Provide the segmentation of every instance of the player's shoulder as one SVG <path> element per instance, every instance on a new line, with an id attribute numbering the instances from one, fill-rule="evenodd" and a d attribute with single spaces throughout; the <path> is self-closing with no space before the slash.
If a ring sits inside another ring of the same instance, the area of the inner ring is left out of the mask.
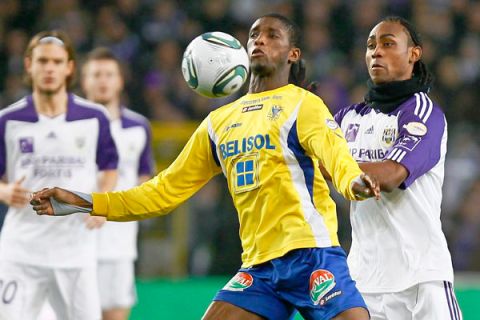
<path id="1" fill-rule="evenodd" d="M 14 120 L 19 117 L 23 115 L 31 114 L 32 113 L 36 115 L 34 108 L 29 108 L 30 105 L 28 101 L 28 97 L 25 97 L 11 104 L 0 111 L 0 119 L 5 120 L 10 120 L 10 119 Z"/>
<path id="2" fill-rule="evenodd" d="M 123 128 L 138 127 L 138 126 L 143 127 L 149 127 L 149 120 L 144 116 L 132 110 L 125 107 L 122 107 L 121 112 L 121 116 L 122 126 Z"/>
<path id="3" fill-rule="evenodd" d="M 81 120 L 91 118 L 98 118 L 102 120 L 108 119 L 108 114 L 106 109 L 104 106 L 78 96 L 74 94 L 70 94 L 71 103 L 67 112 L 67 120 Z"/>
<path id="4" fill-rule="evenodd" d="M 398 112 L 402 112 L 404 116 L 414 117 L 418 118 L 421 122 L 425 123 L 435 121 L 444 121 L 444 113 L 442 109 L 439 104 L 432 100 L 429 95 L 425 92 L 417 92 L 398 108 Z"/>
<path id="5" fill-rule="evenodd" d="M 373 110 L 371 106 L 370 106 L 364 102 L 359 102 L 361 103 L 357 103 L 342 107 L 337 110 L 334 115 L 335 118 L 338 123 L 342 122 L 344 118 L 348 115 L 348 117 L 353 117 L 355 118 L 362 117 L 368 114 Z"/>

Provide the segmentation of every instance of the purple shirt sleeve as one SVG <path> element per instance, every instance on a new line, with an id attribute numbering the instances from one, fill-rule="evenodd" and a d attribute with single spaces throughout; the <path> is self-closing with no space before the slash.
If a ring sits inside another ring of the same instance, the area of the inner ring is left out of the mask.
<path id="1" fill-rule="evenodd" d="M 140 156 L 139 163 L 138 171 L 138 175 L 152 175 L 154 170 L 154 163 L 152 155 L 151 138 L 151 129 L 148 123 L 144 123 L 143 126 L 145 130 L 146 136 L 146 142 L 143 150 Z"/>
<path id="2" fill-rule="evenodd" d="M 99 134 L 97 148 L 96 157 L 96 161 L 99 171 L 108 170 L 112 170 L 117 168 L 118 164 L 118 155 L 115 143 L 111 134 L 109 121 L 105 115 L 100 112 L 97 117 L 99 122 Z"/>
<path id="3" fill-rule="evenodd" d="M 0 179 L 5 174 L 6 168 L 6 156 L 7 158 L 6 151 L 5 136 L 6 122 L 4 118 L 0 116 Z"/>
<path id="4" fill-rule="evenodd" d="M 425 93 L 416 93 L 414 102 L 407 105 L 399 111 L 400 113 L 398 120 L 398 136 L 392 148 L 387 155 L 386 158 L 402 164 L 408 171 L 408 176 L 400 186 L 401 189 L 405 189 L 413 183 L 418 178 L 430 170 L 437 164 L 441 157 L 443 136 L 446 129 L 446 122 L 444 114 L 440 108 L 431 101 Z"/>

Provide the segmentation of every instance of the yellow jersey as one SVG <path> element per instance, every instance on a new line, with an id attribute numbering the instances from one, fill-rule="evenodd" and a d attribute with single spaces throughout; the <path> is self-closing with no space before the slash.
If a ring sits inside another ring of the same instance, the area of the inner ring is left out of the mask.
<path id="1" fill-rule="evenodd" d="M 217 174 L 223 173 L 226 178 L 229 190 L 238 213 L 240 228 L 239 232 L 243 249 L 242 257 L 243 267 L 259 264 L 281 256 L 294 249 L 301 248 L 338 246 L 336 207 L 329 195 L 329 188 L 318 167 L 319 160 L 329 173 L 336 189 L 348 199 L 355 199 L 351 186 L 353 180 L 363 172 L 352 158 L 341 130 L 320 98 L 301 88 L 290 84 L 273 90 L 247 95 L 210 113 L 199 126 L 177 158 L 170 166 L 152 179 L 137 187 L 123 191 L 93 194 L 93 215 L 105 216 L 108 220 L 125 221 L 142 219 L 166 214 L 190 197 Z"/>

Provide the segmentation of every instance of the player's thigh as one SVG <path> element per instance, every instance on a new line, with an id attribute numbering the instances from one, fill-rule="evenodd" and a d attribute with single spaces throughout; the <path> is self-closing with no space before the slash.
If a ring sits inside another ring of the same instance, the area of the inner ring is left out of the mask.
<path id="1" fill-rule="evenodd" d="M 304 319 L 332 319 L 336 317 L 340 319 L 353 319 L 357 320 L 368 319 L 368 313 L 366 305 L 362 297 L 350 275 L 344 250 L 338 246 L 328 248 L 314 248 L 297 250 L 286 256 L 284 260 L 288 260 L 285 268 L 279 270 L 280 275 L 293 272 L 287 283 L 282 286 L 287 289 L 281 291 L 281 296 L 295 306 Z"/>
<path id="2" fill-rule="evenodd" d="M 98 288 L 96 267 L 73 268 L 66 269 L 62 268 L 55 269 L 55 285 L 50 290 L 48 298 L 59 319 L 86 320 L 99 320 L 101 317 Z"/>
<path id="3" fill-rule="evenodd" d="M 98 261 L 98 283 L 102 310 L 107 310 L 119 308 L 130 308 L 136 303 L 136 296 L 134 270 L 134 263 L 130 260 L 110 260 L 106 261 Z"/>
<path id="4" fill-rule="evenodd" d="M 261 265 L 250 268 L 241 268 L 237 274 L 220 290 L 218 291 L 213 300 L 215 301 L 207 313 L 209 319 L 224 319 L 218 315 L 223 313 L 226 310 L 232 310 L 236 318 L 229 317 L 225 319 L 238 319 L 236 317 L 243 314 L 247 319 L 254 319 L 285 320 L 290 319 L 295 310 L 292 305 L 279 297 L 271 280 L 274 275 L 273 265 L 269 262 Z"/>
<path id="5" fill-rule="evenodd" d="M 0 319 L 16 320 L 17 319 L 26 320 L 35 320 L 45 300 L 49 278 L 48 270 L 45 268 L 39 268 L 27 265 L 12 262 L 0 261 Z"/>
<path id="6" fill-rule="evenodd" d="M 220 319 L 225 320 L 264 320 L 265 318 L 236 306 L 227 302 L 221 301 L 213 301 L 207 310 L 201 320 L 216 320 Z"/>
<path id="7" fill-rule="evenodd" d="M 436 281 L 432 282 L 420 283 L 418 293 L 417 302 L 413 311 L 413 320 L 427 320 L 431 319 L 442 320 L 462 320 L 462 314 L 455 296 L 452 284 L 446 281 Z"/>

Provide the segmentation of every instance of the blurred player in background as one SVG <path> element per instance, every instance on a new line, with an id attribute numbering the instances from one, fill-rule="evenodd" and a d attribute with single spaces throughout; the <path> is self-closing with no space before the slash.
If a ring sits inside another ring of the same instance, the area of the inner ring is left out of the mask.
<path id="1" fill-rule="evenodd" d="M 100 226 L 105 219 L 94 219 L 90 216 L 82 215 L 44 219 L 36 215 L 27 204 L 29 199 L 29 191 L 54 185 L 61 185 L 67 188 L 80 188 L 88 193 L 97 190 L 112 190 L 116 183 L 118 158 L 105 109 L 69 93 L 68 88 L 74 79 L 75 63 L 74 51 L 70 41 L 64 33 L 56 31 L 40 32 L 32 38 L 26 50 L 24 62 L 28 81 L 33 89 L 32 95 L 27 96 L 0 112 L 0 173 L 6 182 L 0 183 L 0 199 L 10 206 L 0 237 L 0 296 L 0 319 L 35 320 L 47 298 L 59 319 L 101 319 L 96 274 L 96 234 L 90 229 Z"/>
<path id="2" fill-rule="evenodd" d="M 370 78 L 368 82 L 369 89 L 364 102 L 350 106 L 338 112 L 335 116 L 344 133 L 352 154 L 364 171 L 378 178 L 383 193 L 380 201 L 351 202 L 352 244 L 348 260 L 352 274 L 368 306 L 373 319 L 401 320 L 405 319 L 426 320 L 462 319 L 462 315 L 453 291 L 453 270 L 450 255 L 445 237 L 442 231 L 440 217 L 447 137 L 447 126 L 444 114 L 438 105 L 432 101 L 428 95 L 432 85 L 432 77 L 422 61 L 422 41 L 410 22 L 398 17 L 391 17 L 383 20 L 373 28 L 367 40 L 366 62 Z"/>
<path id="3" fill-rule="evenodd" d="M 119 156 L 117 191 L 130 188 L 146 181 L 150 178 L 153 172 L 153 162 L 151 150 L 151 134 L 148 120 L 142 116 L 121 106 L 121 95 L 124 83 L 120 62 L 108 48 L 98 48 L 89 53 L 82 69 L 82 87 L 87 99 L 106 106 L 110 117 L 110 128 L 116 144 Z M 99 230 L 98 253 L 98 277 L 103 320 L 126 320 L 136 299 L 134 277 L 134 262 L 137 256 L 137 248 L 136 244 L 138 223 L 134 222 L 123 223 L 115 222 L 108 222 Z"/>
<path id="4" fill-rule="evenodd" d="M 120 221 L 136 220 L 166 214 L 190 197 L 214 176 L 223 172 L 239 216 L 243 264 L 236 276 L 219 291 L 203 319 L 251 319 L 289 319 L 297 309 L 305 319 L 365 320 L 369 318 L 365 304 L 349 274 L 345 254 L 338 241 L 335 204 L 329 196 L 329 189 L 318 168 L 320 160 L 332 175 L 335 186 L 346 198 L 357 199 L 378 195 L 379 190 L 369 176 L 364 174 L 350 155 L 341 131 L 320 98 L 289 82 L 302 83 L 305 71 L 300 58 L 299 40 L 300 32 L 292 22 L 283 16 L 274 14 L 264 16 L 255 21 L 249 33 L 248 51 L 251 62 L 251 75 L 249 93 L 238 100 L 214 111 L 203 121 L 172 165 L 152 179 L 138 187 L 123 191 L 105 193 L 77 194 L 58 188 L 53 188 L 36 193 L 31 202 L 38 214 L 55 214 L 50 197 L 77 207 L 67 211 L 56 208 L 56 213 L 72 213 L 80 207 L 87 212 Z"/>

